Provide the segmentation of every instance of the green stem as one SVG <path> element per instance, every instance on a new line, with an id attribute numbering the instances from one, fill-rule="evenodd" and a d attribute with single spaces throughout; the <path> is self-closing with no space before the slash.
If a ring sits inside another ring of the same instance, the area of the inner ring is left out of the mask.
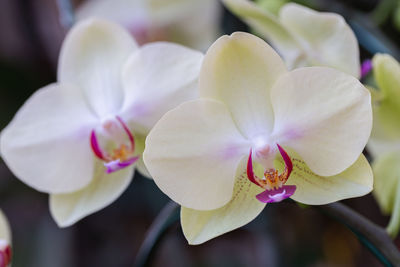
<path id="1" fill-rule="evenodd" d="M 359 240 L 386 266 L 400 266 L 400 252 L 384 229 L 373 223 L 353 210 L 341 203 L 337 202 L 331 204 L 319 206 L 313 206 L 315 207 L 348 227 L 351 231 L 355 233 Z"/>
<path id="2" fill-rule="evenodd" d="M 386 229 L 386 230 L 390 236 L 394 239 L 398 234 L 400 229 L 400 195 L 397 193 L 395 196 L 395 202 L 392 211 L 391 217 L 388 225 Z M 400 182 L 398 183 L 397 184 L 397 191 L 395 192 L 400 192 Z"/>
<path id="3" fill-rule="evenodd" d="M 179 205 L 172 201 L 170 201 L 161 211 L 153 222 L 145 236 L 145 239 L 142 244 L 136 257 L 134 265 L 136 267 L 148 266 L 149 264 L 150 257 L 159 243 L 163 235 L 170 226 L 176 222 L 179 218 Z"/>

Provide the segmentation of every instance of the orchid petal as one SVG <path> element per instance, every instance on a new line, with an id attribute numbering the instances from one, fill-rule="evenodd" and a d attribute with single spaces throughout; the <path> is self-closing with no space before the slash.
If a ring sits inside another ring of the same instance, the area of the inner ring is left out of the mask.
<path id="1" fill-rule="evenodd" d="M 400 104 L 394 103 L 392 97 L 383 99 L 376 105 L 374 105 L 373 114 L 374 123 L 372 135 L 373 137 L 381 139 L 392 140 L 392 141 L 400 139 L 400 126 L 398 122 L 400 115 Z"/>
<path id="2" fill-rule="evenodd" d="M 53 84 L 39 90 L 29 98 L 17 113 L 12 121 L 2 132 L 0 140 L 2 157 L 16 177 L 37 190 L 49 193 L 65 193 L 81 189 L 89 183 L 93 174 L 93 153 L 90 147 L 89 137 L 91 130 L 98 122 L 97 118 L 91 113 L 79 88 Z"/>
<path id="3" fill-rule="evenodd" d="M 251 183 L 247 178 L 245 171 L 245 162 L 243 159 L 237 169 L 236 180 L 234 187 L 234 192 L 231 200 L 224 206 L 216 210 L 202 211 L 181 207 L 181 223 L 184 234 L 190 245 L 200 244 L 218 236 L 238 228 L 248 223 L 258 216 L 264 208 L 265 204 L 259 201 L 254 197 L 258 194 L 263 191 L 263 189 Z"/>
<path id="4" fill-rule="evenodd" d="M 378 86 L 383 94 L 384 97 L 387 101 L 394 102 L 400 107 L 400 91 L 399 87 L 400 83 L 400 63 L 395 60 L 392 56 L 385 54 L 376 54 L 373 58 L 374 77 L 376 81 Z"/>
<path id="5" fill-rule="evenodd" d="M 279 17 L 281 22 L 294 34 L 299 38 L 306 50 L 309 56 L 312 60 L 310 65 L 316 65 L 333 67 L 345 72 L 357 78 L 360 77 L 360 67 L 358 41 L 350 27 L 340 15 L 333 13 L 318 12 L 303 6 L 293 3 L 288 3 L 281 8 Z"/>
<path id="6" fill-rule="evenodd" d="M 277 143 L 294 149 L 304 160 L 313 172 L 323 176 L 328 176 L 339 174 L 356 161 L 366 144 L 370 134 L 372 125 L 372 113 L 369 92 L 356 78 L 333 69 L 321 67 L 309 67 L 295 70 L 280 78 L 271 91 L 271 99 L 275 116 L 274 137 Z"/>
<path id="7" fill-rule="evenodd" d="M 397 189 L 400 182 L 400 154 L 398 151 L 385 154 L 375 160 L 372 165 L 375 177 L 374 182 L 374 189 L 373 193 L 381 209 L 384 214 L 389 214 L 393 212 L 394 204 L 398 194 Z"/>
<path id="8" fill-rule="evenodd" d="M 374 125 L 373 136 L 380 137 L 387 139 L 396 139 L 400 138 L 400 127 L 398 122 L 400 114 L 400 64 L 394 58 L 389 55 L 383 54 L 378 54 L 373 57 L 374 77 L 380 89 L 381 97 L 374 110 Z"/>
<path id="9" fill-rule="evenodd" d="M 0 240 L 5 240 L 10 246 L 11 244 L 11 233 L 8 221 L 6 217 L 2 211 L 0 209 Z"/>
<path id="10" fill-rule="evenodd" d="M 0 211 L 0 266 L 4 267 L 11 266 L 10 262 L 11 262 L 12 258 L 12 254 L 11 241 L 12 243 L 11 237 L 11 233 L 9 225 L 7 219 L 1 210 Z"/>
<path id="11" fill-rule="evenodd" d="M 176 44 L 159 42 L 145 45 L 130 57 L 124 68 L 123 75 L 123 81 L 125 96 L 122 111 L 126 120 L 134 121 L 137 125 L 136 130 L 142 129 L 142 134 L 146 134 L 162 116 L 166 112 L 185 101 L 194 99 L 197 95 L 198 77 L 203 57 L 202 53 L 184 47 Z"/>
<path id="12" fill-rule="evenodd" d="M 152 179 L 152 178 L 145 165 L 143 159 L 142 155 L 144 150 L 145 144 L 145 136 L 137 135 L 135 135 L 136 144 L 135 149 L 135 154 L 140 155 L 141 155 L 135 164 L 135 169 L 140 172 L 141 175 L 147 178 Z"/>
<path id="13" fill-rule="evenodd" d="M 67 83 L 79 86 L 83 91 L 87 101 L 94 112 L 100 117 L 104 117 L 110 114 L 115 114 L 122 107 L 123 94 L 121 82 L 121 75 L 122 67 L 129 55 L 137 49 L 137 45 L 128 33 L 121 27 L 111 22 L 95 19 L 90 19 L 77 23 L 68 34 L 63 44 L 60 54 L 58 73 L 58 80 L 62 83 Z"/>
<path id="14" fill-rule="evenodd" d="M 147 167 L 145 165 L 142 157 L 140 157 L 138 161 L 137 161 L 135 166 L 137 171 L 143 176 L 149 179 L 152 179 L 151 175 L 147 169 Z"/>
<path id="15" fill-rule="evenodd" d="M 361 155 L 356 162 L 343 172 L 334 176 L 323 177 L 316 174 L 308 167 L 303 159 L 301 159 L 299 155 L 292 151 L 290 151 L 290 155 L 292 156 L 293 170 L 290 177 L 285 185 L 296 185 L 296 190 L 291 197 L 294 200 L 305 204 L 314 205 L 322 205 L 349 198 L 362 196 L 371 192 L 373 185 L 373 176 L 371 168 L 365 157 Z M 276 164 L 283 168 L 284 164 L 282 159 L 279 158 L 276 162 Z"/>
<path id="16" fill-rule="evenodd" d="M 368 142 L 367 147 L 371 155 L 374 159 L 385 155 L 386 154 L 398 151 L 400 151 L 400 140 L 381 139 L 371 137 Z M 376 127 L 375 122 L 374 120 L 374 126 L 372 127 Z"/>
<path id="17" fill-rule="evenodd" d="M 187 102 L 168 112 L 160 119 L 149 134 L 146 140 L 146 147 L 143 155 L 144 161 L 155 182 L 161 190 L 176 202 L 185 207 L 201 210 L 214 209 L 224 206 L 231 199 L 235 180 L 235 171 L 240 161 L 248 152 L 250 148 L 250 144 L 238 131 L 225 105 L 217 101 L 201 99 Z"/>
<path id="18" fill-rule="evenodd" d="M 279 21 L 277 17 L 270 13 L 251 1 L 245 0 L 223 0 L 224 5 L 233 13 L 242 19 L 249 25 L 261 36 L 265 38 L 273 47 L 277 49 L 284 59 L 287 65 L 290 69 L 299 64 L 298 60 L 300 60 L 304 52 L 301 45 L 287 28 Z"/>
<path id="19" fill-rule="evenodd" d="M 49 199 L 50 211 L 52 215 L 59 227 L 66 227 L 70 226 L 81 219 L 107 206 L 116 200 L 126 189 L 132 180 L 134 167 L 132 166 L 109 174 L 105 173 L 103 165 L 101 161 L 96 161 L 95 172 L 91 183 L 81 190 L 67 194 L 51 194 Z"/>
<path id="20" fill-rule="evenodd" d="M 388 153 L 378 158 L 373 162 L 374 180 L 374 189 L 373 194 L 378 203 L 381 210 L 385 215 L 391 215 L 390 223 L 387 228 L 388 233 L 394 238 L 398 235 L 400 227 L 400 188 L 400 154 L 397 150 L 396 152 Z"/>
<path id="21" fill-rule="evenodd" d="M 167 1 L 163 0 L 152 0 L 150 3 L 150 15 L 154 26 L 162 29 L 166 32 L 164 37 L 171 41 L 204 51 L 214 42 L 219 33 L 219 20 L 221 16 L 221 10 L 219 1 L 213 0 L 171 0 Z"/>
<path id="22" fill-rule="evenodd" d="M 277 79 L 287 71 L 283 62 L 275 51 L 261 39 L 253 35 L 241 32 L 237 32 L 229 36 L 224 36 L 218 39 L 210 48 L 205 56 L 200 75 L 200 96 L 202 97 L 215 99 L 225 103 L 232 114 L 234 120 L 242 134 L 248 138 L 254 137 L 255 135 L 268 133 L 272 130 L 273 120 L 273 114 L 270 101 L 270 90 Z"/>
<path id="23" fill-rule="evenodd" d="M 125 0 L 112 1 L 108 0 L 90 0 L 82 2 L 82 3 L 76 11 L 76 16 L 78 20 L 82 20 L 91 17 L 103 18 L 108 20 L 117 22 L 123 25 L 128 28 L 132 27 L 135 28 L 145 28 L 151 25 L 149 14 L 148 5 L 147 1 Z M 131 30 L 135 33 L 134 29 Z"/>

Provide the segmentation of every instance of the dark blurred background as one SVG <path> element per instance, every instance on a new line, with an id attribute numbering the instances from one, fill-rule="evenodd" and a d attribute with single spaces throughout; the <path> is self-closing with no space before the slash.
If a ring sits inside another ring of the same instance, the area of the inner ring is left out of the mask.
<path id="1" fill-rule="evenodd" d="M 9 219 L 12 228 L 14 252 L 13 267 L 92 267 L 133 266 L 136 254 L 153 220 L 169 199 L 159 191 L 152 181 L 137 174 L 127 191 L 113 204 L 66 229 L 59 229 L 49 214 L 47 195 L 37 192 L 16 179 L 4 163 L 0 161 L 0 205 Z M 355 236 L 342 225 L 332 220 L 313 208 L 301 208 L 293 203 L 270 204 L 258 218 L 246 226 L 201 245 L 189 247 L 177 222 L 169 229 L 151 258 L 149 266 L 231 266 L 381 266 L 371 253 L 359 243 Z M 0 0 L 0 129 L 4 128 L 27 98 L 39 88 L 55 81 L 58 52 L 67 29 L 60 24 L 60 16 L 56 0 Z M 399 1 L 358 0 L 316 1 L 299 1 L 316 9 L 341 13 L 354 28 L 361 44 L 361 59 L 366 59 L 376 52 L 398 53 L 400 39 L 395 8 Z M 382 216 L 372 196 L 368 196 L 344 202 L 376 223 L 385 226 L 389 218 Z M 247 30 L 246 26 L 221 7 L 219 29 L 221 33 L 230 33 L 237 30 Z M 378 39 L 378 45 L 371 45 L 373 39 Z M 83 1 L 73 1 L 75 8 Z"/>

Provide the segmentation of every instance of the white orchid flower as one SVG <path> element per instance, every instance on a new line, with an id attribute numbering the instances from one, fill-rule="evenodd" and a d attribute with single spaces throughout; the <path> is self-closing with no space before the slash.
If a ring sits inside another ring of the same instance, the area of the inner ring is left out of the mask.
<path id="1" fill-rule="evenodd" d="M 372 190 L 372 171 L 365 157 L 361 154 L 370 134 L 372 123 L 372 114 L 369 91 L 354 77 L 327 67 L 307 67 L 288 72 L 282 60 L 274 50 L 259 38 L 247 33 L 235 33 L 230 36 L 223 36 L 212 45 L 206 54 L 200 73 L 199 83 L 200 99 L 187 102 L 168 112 L 160 119 L 148 135 L 143 156 L 148 170 L 161 190 L 182 206 L 181 221 L 184 233 L 190 244 L 198 244 L 250 222 L 263 210 L 265 203 L 278 202 L 289 197 L 301 203 L 316 205 L 329 203 L 343 199 L 364 195 Z"/>
<path id="2" fill-rule="evenodd" d="M 39 191 L 49 193 L 51 213 L 60 226 L 67 226 L 113 202 L 126 188 L 132 179 L 134 168 L 147 174 L 141 158 L 145 137 L 157 120 L 167 111 L 183 101 L 195 98 L 198 76 L 203 56 L 202 53 L 171 43 L 152 43 L 139 48 L 129 33 L 120 26 L 111 22 L 95 19 L 90 19 L 79 23 L 68 33 L 61 50 L 58 69 L 58 82 L 40 89 L 28 99 L 2 133 L 0 139 L 2 156 L 13 173 L 22 181 Z"/>
<path id="3" fill-rule="evenodd" d="M 180 43 L 187 46 L 202 50 L 206 50 L 217 37 L 219 32 L 218 23 L 221 14 L 220 5 L 218 0 L 145 0 L 87 0 L 79 7 L 76 12 L 78 20 L 85 19 L 93 16 L 114 21 L 124 26 L 134 35 L 136 40 L 141 44 L 157 40 L 166 40 Z"/>
<path id="4" fill-rule="evenodd" d="M 7 220 L 5 216 L 1 210 L 0 211 L 0 267 L 5 267 L 10 266 L 12 256 L 11 243 L 11 233 L 9 225 Z"/>
<path id="5" fill-rule="evenodd" d="M 318 12 L 303 6 L 293 3 L 286 4 L 281 8 L 278 16 L 276 16 L 260 6 L 248 0 L 223 0 L 223 2 L 228 9 L 241 18 L 257 32 L 261 36 L 267 39 L 271 44 L 282 56 L 289 69 L 306 66 L 325 66 L 335 68 L 358 78 L 360 77 L 360 66 L 358 42 L 353 32 L 341 15 L 333 13 Z"/>

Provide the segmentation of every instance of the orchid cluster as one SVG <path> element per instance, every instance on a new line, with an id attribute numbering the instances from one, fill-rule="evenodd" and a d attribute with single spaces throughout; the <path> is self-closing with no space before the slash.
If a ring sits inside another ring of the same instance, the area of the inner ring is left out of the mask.
<path id="1" fill-rule="evenodd" d="M 184 235 L 190 244 L 200 244 L 251 222 L 269 205 L 289 198 L 299 203 L 310 205 L 322 205 L 367 194 L 373 191 L 384 213 L 394 213 L 388 230 L 395 238 L 400 228 L 400 126 L 400 64 L 390 56 L 378 54 L 372 60 L 373 73 L 378 89 L 364 86 L 359 80 L 361 72 L 357 39 L 349 26 L 340 15 L 320 12 L 292 3 L 283 4 L 276 14 L 249 0 L 222 0 L 223 4 L 252 28 L 260 37 L 249 33 L 238 32 L 220 37 L 203 53 L 181 45 L 158 40 L 173 29 L 180 18 L 188 15 L 185 8 L 189 5 L 201 6 L 206 10 L 217 1 L 172 1 L 169 8 L 182 7 L 179 14 L 165 12 L 163 1 L 116 1 L 94 0 L 79 9 L 77 22 L 66 36 L 60 52 L 56 82 L 40 89 L 27 100 L 1 134 L 0 149 L 3 160 L 18 179 L 37 190 L 49 194 L 50 213 L 60 227 L 67 227 L 112 203 L 123 193 L 132 181 L 135 170 L 150 178 L 161 191 L 181 206 L 181 223 Z M 4 216 L 0 214 L 0 267 L 7 266 L 11 260 L 10 235 Z M 204 41 L 191 46 L 204 49 L 216 35 L 215 29 L 207 31 L 206 19 L 200 18 L 203 23 L 193 30 Z M 366 144 L 374 157 L 373 170 L 363 153 Z M 107 9 L 120 10 L 125 16 L 112 17 Z M 134 9 L 135 19 L 129 16 Z M 94 15 L 102 18 L 87 18 Z"/>

